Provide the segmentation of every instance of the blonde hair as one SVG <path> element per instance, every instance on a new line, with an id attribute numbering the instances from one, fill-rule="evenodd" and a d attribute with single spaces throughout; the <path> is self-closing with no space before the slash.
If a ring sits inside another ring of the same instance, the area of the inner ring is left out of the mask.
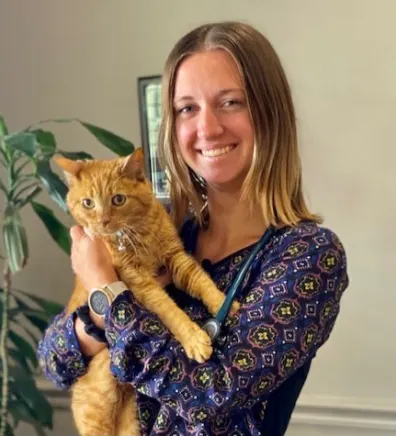
<path id="1" fill-rule="evenodd" d="M 163 75 L 163 111 L 159 134 L 159 150 L 160 158 L 170 178 L 170 191 L 173 219 L 179 227 L 191 208 L 195 211 L 198 222 L 202 226 L 205 189 L 191 170 L 187 166 L 178 150 L 175 129 L 175 114 L 173 102 L 177 69 L 183 60 L 194 53 L 217 49 L 225 50 L 233 57 L 239 69 L 245 88 L 246 96 L 254 128 L 255 141 L 252 165 L 247 175 L 242 188 L 242 197 L 248 200 L 250 205 L 260 204 L 265 222 L 276 227 L 295 225 L 302 220 L 312 220 L 321 223 L 321 218 L 308 210 L 302 191 L 301 163 L 298 151 L 295 113 L 290 88 L 278 56 L 269 42 L 262 34 L 249 25 L 238 22 L 221 22 L 208 24 L 198 27 L 187 34 L 175 45 L 166 62 Z"/>

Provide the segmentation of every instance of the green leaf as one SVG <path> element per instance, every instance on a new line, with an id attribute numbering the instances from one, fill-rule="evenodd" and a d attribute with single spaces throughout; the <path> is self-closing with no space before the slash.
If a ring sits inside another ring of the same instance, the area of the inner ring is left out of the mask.
<path id="1" fill-rule="evenodd" d="M 26 373 L 17 368 L 11 368 L 12 385 L 11 385 L 13 393 L 26 405 L 32 414 L 34 420 L 39 422 L 43 426 L 52 429 L 53 424 L 52 419 L 53 410 L 51 405 L 42 393 L 37 388 L 31 374 Z"/>
<path id="2" fill-rule="evenodd" d="M 4 214 L 3 234 L 4 246 L 6 254 L 10 267 L 12 273 L 15 273 L 21 270 L 26 264 L 28 256 L 28 246 L 26 232 L 19 215 L 18 210 L 10 205 L 8 205 Z"/>
<path id="3" fill-rule="evenodd" d="M 7 146 L 12 150 L 18 150 L 24 153 L 31 158 L 35 157 L 36 149 L 36 139 L 34 134 L 27 132 L 18 132 L 11 134 L 4 137 L 4 140 Z"/>
<path id="4" fill-rule="evenodd" d="M 51 316 L 54 316 L 60 313 L 63 309 L 63 305 L 51 300 L 41 298 L 27 292 L 26 291 L 18 290 L 18 292 L 19 292 L 26 296 L 34 302 L 43 309 L 45 313 Z M 14 298 L 17 300 L 17 304 L 20 305 L 22 301 L 17 297 Z M 26 307 L 28 307 L 27 304 Z"/>
<path id="5" fill-rule="evenodd" d="M 26 404 L 22 401 L 19 401 L 15 399 L 10 401 L 8 406 L 9 410 L 13 417 L 14 423 L 14 427 L 16 427 L 20 421 L 31 423 L 35 422 L 36 420 L 33 414 L 29 409 Z"/>
<path id="6" fill-rule="evenodd" d="M 0 112 L 0 136 L 4 136 L 8 135 L 8 131 L 4 118 Z"/>
<path id="7" fill-rule="evenodd" d="M 88 159 L 89 160 L 93 160 L 94 158 L 89 154 L 85 152 L 67 152 L 59 150 L 56 152 L 67 158 L 73 160 L 84 160 Z"/>
<path id="8" fill-rule="evenodd" d="M 30 330 L 28 325 L 26 325 L 23 323 L 19 323 L 18 326 L 22 329 L 23 329 L 27 336 L 29 336 L 30 339 L 34 345 L 37 350 L 38 343 L 41 338 L 42 337 L 36 337 L 34 333 Z M 14 319 L 13 321 L 16 325 L 17 324 L 17 320 Z"/>
<path id="9" fill-rule="evenodd" d="M 48 326 L 49 322 L 47 316 L 43 315 L 34 314 L 26 313 L 25 315 L 28 320 L 43 333 L 44 333 Z"/>
<path id="10" fill-rule="evenodd" d="M 18 198 L 17 203 L 17 205 L 19 209 L 20 209 L 26 205 L 27 203 L 32 202 L 32 201 L 36 196 L 40 194 L 42 190 L 41 188 L 36 186 L 32 190 L 24 199 L 20 200 Z M 18 197 L 20 193 L 16 196 Z"/>
<path id="11" fill-rule="evenodd" d="M 46 434 L 42 428 L 41 425 L 40 425 L 36 423 L 37 424 L 32 424 L 37 434 L 37 436 L 46 436 Z"/>
<path id="12" fill-rule="evenodd" d="M 37 164 L 37 169 L 36 171 L 38 176 L 51 197 L 61 208 L 63 210 L 67 212 L 68 210 L 66 203 L 66 196 L 68 191 L 67 187 L 57 174 L 52 171 L 48 162 L 48 161 L 41 160 Z"/>
<path id="13" fill-rule="evenodd" d="M 5 186 L 1 180 L 0 181 L 0 190 L 1 190 L 6 194 L 7 194 L 7 190 Z"/>
<path id="14" fill-rule="evenodd" d="M 19 364 L 20 367 L 27 372 L 31 372 L 31 370 L 24 355 L 22 354 L 21 350 L 13 348 L 8 348 L 7 351 L 8 355 L 13 359 L 16 364 Z"/>
<path id="15" fill-rule="evenodd" d="M 89 123 L 78 120 L 82 126 L 84 126 L 90 133 L 96 137 L 96 139 L 112 151 L 121 156 L 126 156 L 132 153 L 135 148 L 133 144 L 129 141 L 105 129 L 96 126 Z"/>
<path id="16" fill-rule="evenodd" d="M 40 129 L 32 130 L 30 131 L 36 136 L 36 140 L 39 145 L 39 148 L 44 157 L 49 160 L 53 156 L 56 151 L 56 140 L 54 134 L 51 132 Z"/>
<path id="17" fill-rule="evenodd" d="M 66 254 L 70 255 L 71 251 L 71 240 L 68 228 L 57 219 L 52 210 L 51 210 L 42 204 L 32 201 L 31 204 L 33 208 L 36 213 L 40 218 L 46 227 L 54 241 L 59 245 Z"/>
<path id="18" fill-rule="evenodd" d="M 21 414 L 17 412 L 18 404 L 19 404 L 17 400 L 13 399 L 10 399 L 8 403 L 8 409 L 11 414 L 13 418 L 14 423 L 13 427 L 15 428 L 22 419 L 23 421 L 23 418 L 21 418 Z"/>
<path id="19" fill-rule="evenodd" d="M 36 355 L 35 351 L 30 343 L 26 341 L 27 340 L 15 332 L 11 330 L 10 329 L 8 336 L 11 341 L 24 355 L 31 363 L 34 369 L 36 369 L 38 364 Z"/>
<path id="20" fill-rule="evenodd" d="M 43 324 L 48 324 L 52 317 L 52 316 L 46 313 L 40 309 L 30 308 L 25 308 L 17 307 L 9 310 L 9 316 L 12 321 L 15 321 L 19 315 L 23 315 L 27 318 L 31 317 L 32 316 L 41 320 Z"/>
<path id="21" fill-rule="evenodd" d="M 27 160 L 21 164 L 15 171 L 15 175 L 16 177 L 19 176 L 22 171 L 27 165 L 31 163 L 31 161 L 29 160 Z"/>

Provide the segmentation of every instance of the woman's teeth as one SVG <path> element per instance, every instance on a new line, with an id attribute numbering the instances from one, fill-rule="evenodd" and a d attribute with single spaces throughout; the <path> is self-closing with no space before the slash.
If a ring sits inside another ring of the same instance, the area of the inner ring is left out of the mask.
<path id="1" fill-rule="evenodd" d="M 211 157 L 220 156 L 225 154 L 233 150 L 236 146 L 234 145 L 229 145 L 223 148 L 217 149 L 201 150 L 202 155 L 206 157 Z"/>

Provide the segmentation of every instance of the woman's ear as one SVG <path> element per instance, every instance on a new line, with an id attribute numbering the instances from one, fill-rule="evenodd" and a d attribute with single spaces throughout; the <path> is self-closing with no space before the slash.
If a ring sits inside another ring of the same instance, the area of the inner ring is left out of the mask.
<path id="1" fill-rule="evenodd" d="M 145 168 L 144 155 L 142 147 L 139 147 L 130 155 L 125 158 L 121 168 L 121 173 L 126 175 L 139 181 L 145 181 Z"/>
<path id="2" fill-rule="evenodd" d="M 64 157 L 59 155 L 53 157 L 53 159 L 58 166 L 62 169 L 63 169 L 67 183 L 70 185 L 73 179 L 77 178 L 84 165 L 84 161 L 75 161 Z"/>

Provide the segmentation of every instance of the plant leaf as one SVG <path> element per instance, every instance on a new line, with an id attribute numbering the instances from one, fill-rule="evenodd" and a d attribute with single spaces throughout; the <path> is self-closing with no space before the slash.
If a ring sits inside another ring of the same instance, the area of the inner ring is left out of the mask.
<path id="1" fill-rule="evenodd" d="M 135 148 L 133 144 L 129 141 L 105 129 L 96 126 L 86 122 L 79 120 L 77 121 L 84 127 L 93 135 L 97 138 L 96 139 L 112 151 L 121 156 L 126 156 L 132 153 Z"/>
<path id="2" fill-rule="evenodd" d="M 32 378 L 32 374 L 28 374 L 13 366 L 10 374 L 12 379 L 11 388 L 14 394 L 23 402 L 24 402 L 31 412 L 34 420 L 39 422 L 43 426 L 52 429 L 52 418 L 53 410 L 51 405 L 42 393 L 37 388 L 34 379 Z"/>
<path id="3" fill-rule="evenodd" d="M 46 436 L 46 434 L 42 428 L 40 424 L 35 423 L 33 424 L 32 424 L 37 434 L 37 436 Z"/>
<path id="4" fill-rule="evenodd" d="M 8 135 L 8 130 L 3 116 L 0 112 L 0 136 L 4 136 Z"/>
<path id="5" fill-rule="evenodd" d="M 38 365 L 37 359 L 35 351 L 30 343 L 26 341 L 27 340 L 12 330 L 10 330 L 8 334 L 9 338 L 14 345 L 18 348 L 31 363 L 34 369 L 36 369 Z"/>
<path id="6" fill-rule="evenodd" d="M 63 310 L 64 306 L 52 300 L 44 299 L 35 295 L 29 293 L 25 291 L 19 290 L 17 291 L 19 292 L 26 296 L 33 301 L 44 310 L 44 312 L 50 316 L 55 316 L 60 313 Z M 22 303 L 27 307 L 29 307 L 24 303 L 18 297 L 14 297 L 16 300 L 18 305 Z"/>
<path id="7" fill-rule="evenodd" d="M 85 152 L 64 152 L 66 151 L 57 150 L 57 154 L 58 153 L 67 158 L 73 160 L 86 160 L 86 159 L 90 160 L 94 159 L 91 155 Z"/>
<path id="8" fill-rule="evenodd" d="M 36 350 L 38 345 L 40 338 L 42 337 L 36 337 L 33 331 L 29 330 L 29 326 L 26 326 L 23 322 L 22 324 L 18 322 L 20 320 L 13 319 L 12 321 L 16 324 L 22 329 L 23 329 L 26 334 L 27 334 L 34 345 Z"/>
<path id="9" fill-rule="evenodd" d="M 42 190 L 41 188 L 36 186 L 33 189 L 24 199 L 18 201 L 17 205 L 19 209 L 20 209 L 26 205 L 27 203 L 32 202 L 32 201 L 36 196 L 40 194 Z"/>
<path id="10" fill-rule="evenodd" d="M 67 187 L 57 174 L 52 171 L 48 162 L 49 161 L 42 160 L 37 162 L 37 169 L 36 171 L 37 175 L 50 195 L 62 210 L 69 212 L 66 204 L 66 196 L 68 191 Z"/>
<path id="11" fill-rule="evenodd" d="M 44 333 L 47 328 L 50 321 L 46 315 L 35 313 L 36 314 L 32 314 L 29 312 L 24 314 L 29 321 L 43 333 Z"/>
<path id="12" fill-rule="evenodd" d="M 54 214 L 54 212 L 42 204 L 32 201 L 31 202 L 33 209 L 42 221 L 49 232 L 51 236 L 54 240 L 62 249 L 66 254 L 70 255 L 71 251 L 71 240 L 68 228 L 58 220 Z"/>
<path id="13" fill-rule="evenodd" d="M 56 150 L 56 140 L 54 135 L 52 132 L 41 129 L 30 130 L 35 136 L 40 150 L 44 157 L 48 160 L 53 156 Z"/>
<path id="14" fill-rule="evenodd" d="M 21 307 L 17 307 L 9 310 L 9 316 L 12 321 L 16 321 L 18 315 L 24 315 L 27 319 L 31 319 L 28 317 L 32 317 L 40 319 L 42 325 L 47 324 L 49 323 L 52 317 L 52 316 L 46 313 L 40 309 L 27 308 L 22 309 Z M 38 327 L 37 325 L 33 323 L 36 327 Z"/>
<path id="15" fill-rule="evenodd" d="M 1 190 L 6 194 L 7 194 L 7 190 L 5 186 L 1 180 L 0 181 L 0 190 Z"/>
<path id="16" fill-rule="evenodd" d="M 27 132 L 23 132 L 18 132 L 5 136 L 4 140 L 7 146 L 12 150 L 17 150 L 21 151 L 32 159 L 35 155 L 36 151 L 36 138 L 34 134 Z"/>
<path id="17" fill-rule="evenodd" d="M 7 352 L 12 359 L 13 359 L 16 364 L 19 364 L 20 367 L 27 372 L 31 372 L 31 370 L 27 362 L 25 357 L 21 352 L 20 350 L 14 348 L 8 347 Z"/>
<path id="18" fill-rule="evenodd" d="M 26 264 L 28 256 L 28 246 L 26 232 L 19 215 L 18 210 L 10 205 L 8 205 L 5 211 L 4 215 L 3 234 L 4 246 L 6 254 L 10 267 L 12 273 L 15 273 L 21 270 Z"/>

